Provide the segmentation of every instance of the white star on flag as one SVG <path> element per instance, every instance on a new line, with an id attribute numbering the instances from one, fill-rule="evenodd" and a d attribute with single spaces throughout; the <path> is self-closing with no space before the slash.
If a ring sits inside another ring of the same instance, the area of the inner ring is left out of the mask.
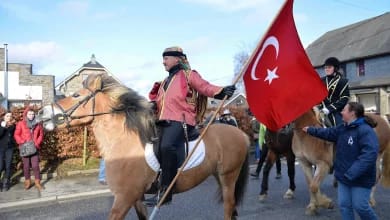
<path id="1" fill-rule="evenodd" d="M 276 70 L 279 68 L 277 67 L 276 66 L 273 70 L 267 69 L 267 76 L 264 81 L 267 81 L 268 79 L 269 85 L 272 83 L 273 79 L 276 79 L 280 77 L 276 74 Z"/>

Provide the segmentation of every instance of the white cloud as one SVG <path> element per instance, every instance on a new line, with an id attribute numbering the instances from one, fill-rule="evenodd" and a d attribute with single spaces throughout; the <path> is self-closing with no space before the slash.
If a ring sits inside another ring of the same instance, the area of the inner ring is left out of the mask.
<path id="1" fill-rule="evenodd" d="M 275 0 L 183 0 L 181 1 L 197 4 L 207 5 L 212 7 L 216 9 L 217 10 L 228 11 L 236 11 L 250 9 L 254 8 L 263 7 L 274 1 Z"/>
<path id="2" fill-rule="evenodd" d="M 65 14 L 75 15 L 78 16 L 85 15 L 88 13 L 89 7 L 89 3 L 85 1 L 75 1 L 71 0 L 69 1 L 65 1 L 58 4 L 58 7 L 61 12 Z"/>
<path id="3" fill-rule="evenodd" d="M 36 41 L 25 44 L 10 44 L 8 47 L 9 54 L 9 58 L 11 62 L 27 62 L 34 63 L 49 62 L 61 57 L 62 51 L 61 47 L 55 42 L 51 41 L 45 42 L 39 41 Z"/>
<path id="4" fill-rule="evenodd" d="M 39 22 L 45 18 L 46 17 L 44 13 L 34 8 L 28 6 L 27 4 L 21 3 L 14 1 L 0 1 L 0 8 L 2 8 L 11 15 L 15 17 L 20 20 L 27 22 Z"/>

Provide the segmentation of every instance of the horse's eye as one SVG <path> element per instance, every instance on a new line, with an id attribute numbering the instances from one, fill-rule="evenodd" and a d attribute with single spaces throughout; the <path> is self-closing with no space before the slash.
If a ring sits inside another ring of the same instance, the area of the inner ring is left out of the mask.
<path id="1" fill-rule="evenodd" d="M 78 93 L 75 93 L 71 96 L 74 98 L 76 98 L 80 96 Z"/>

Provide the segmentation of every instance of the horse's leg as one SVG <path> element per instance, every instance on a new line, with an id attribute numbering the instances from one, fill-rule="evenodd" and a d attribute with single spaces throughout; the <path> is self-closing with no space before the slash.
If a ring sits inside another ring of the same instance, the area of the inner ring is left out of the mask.
<path id="1" fill-rule="evenodd" d="M 285 192 L 284 198 L 288 199 L 292 199 L 294 196 L 294 192 L 296 187 L 295 182 L 295 156 L 292 152 L 287 155 L 286 156 L 288 170 L 288 174 L 290 183 L 289 188 L 286 193 Z"/>
<path id="2" fill-rule="evenodd" d="M 111 220 L 120 220 L 124 219 L 129 210 L 133 205 L 136 201 L 135 196 L 133 197 L 127 195 L 129 194 L 121 193 L 116 193 L 114 197 L 114 199 L 113 206 L 112 206 L 109 218 Z"/>
<path id="3" fill-rule="evenodd" d="M 376 201 L 374 197 L 375 191 L 376 190 L 376 186 L 379 182 L 381 177 L 381 174 L 382 170 L 380 169 L 381 163 L 380 163 L 382 156 L 383 158 L 383 153 L 381 154 L 379 154 L 376 161 L 376 182 L 374 186 L 373 186 L 370 194 L 370 198 L 369 202 L 372 207 L 374 207 L 376 205 Z"/>
<path id="4" fill-rule="evenodd" d="M 220 183 L 221 183 L 223 199 L 224 213 L 224 220 L 230 220 L 234 217 L 233 216 L 235 210 L 237 212 L 235 208 L 236 205 L 234 192 L 235 190 L 235 184 L 238 177 L 239 173 L 235 171 L 231 171 L 233 172 L 223 174 L 219 174 Z"/>
<path id="5" fill-rule="evenodd" d="M 306 214 L 309 215 L 315 215 L 317 210 L 316 204 L 316 200 L 315 195 L 311 190 L 312 178 L 313 169 L 312 164 L 307 161 L 303 159 L 301 159 L 300 162 L 302 168 L 305 176 L 306 181 L 309 187 L 310 201 L 306 208 Z"/>
<path id="6" fill-rule="evenodd" d="M 148 218 L 147 215 L 147 209 L 143 202 L 142 202 L 145 198 L 143 195 L 141 200 L 137 200 L 134 207 L 135 207 L 136 213 L 138 217 L 138 219 L 142 220 L 146 220 Z"/>
<path id="7" fill-rule="evenodd" d="M 322 161 L 321 161 L 317 163 L 313 179 L 311 186 L 311 190 L 315 195 L 317 203 L 317 205 L 325 208 L 332 209 L 334 206 L 332 200 L 325 195 L 321 193 L 320 188 L 321 183 L 329 172 L 330 167 L 329 166 L 326 162 Z"/>
<path id="8" fill-rule="evenodd" d="M 268 185 L 269 174 L 274 162 L 275 162 L 276 158 L 276 154 L 270 149 L 269 148 L 266 160 L 266 163 L 263 170 L 263 176 L 262 180 L 261 189 L 259 197 L 259 201 L 264 201 L 266 198 L 267 197 Z"/>

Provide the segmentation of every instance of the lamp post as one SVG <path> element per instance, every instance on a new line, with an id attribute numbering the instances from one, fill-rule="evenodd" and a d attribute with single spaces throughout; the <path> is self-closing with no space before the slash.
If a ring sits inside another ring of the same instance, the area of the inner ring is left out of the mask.
<path id="1" fill-rule="evenodd" d="M 1 102 L 3 107 L 6 109 L 8 109 L 8 99 L 7 101 L 8 93 L 8 55 L 7 44 L 4 44 L 4 70 L 3 85 L 4 90 L 1 98 L 0 99 Z"/>

